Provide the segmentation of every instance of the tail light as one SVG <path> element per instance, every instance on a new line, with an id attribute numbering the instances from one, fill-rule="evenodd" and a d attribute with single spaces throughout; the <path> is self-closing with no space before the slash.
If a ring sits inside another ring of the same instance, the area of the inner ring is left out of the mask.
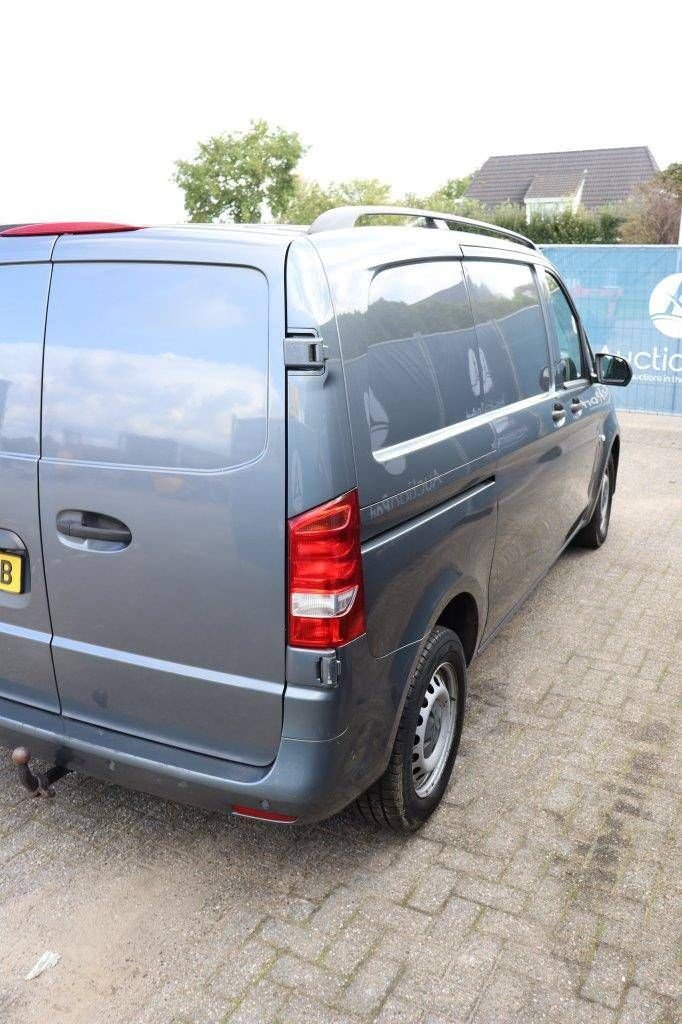
<path id="1" fill-rule="evenodd" d="M 357 491 L 353 491 L 289 520 L 289 596 L 288 641 L 292 646 L 314 648 L 336 647 L 348 643 L 365 632 L 365 620 L 360 539 L 360 515 Z"/>

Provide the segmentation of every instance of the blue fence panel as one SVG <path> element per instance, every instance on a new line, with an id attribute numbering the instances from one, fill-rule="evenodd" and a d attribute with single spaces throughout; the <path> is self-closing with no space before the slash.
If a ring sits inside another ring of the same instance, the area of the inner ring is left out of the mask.
<path id="1" fill-rule="evenodd" d="M 682 414 L 682 246 L 557 246 L 549 245 L 541 248 L 561 274 L 570 291 L 585 325 L 593 351 L 622 354 L 630 361 L 633 369 L 633 380 L 626 389 L 612 388 L 616 407 L 646 412 Z"/>

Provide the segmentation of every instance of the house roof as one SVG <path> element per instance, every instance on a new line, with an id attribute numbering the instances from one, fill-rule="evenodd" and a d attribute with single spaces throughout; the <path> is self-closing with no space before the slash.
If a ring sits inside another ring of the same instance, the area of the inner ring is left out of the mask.
<path id="1" fill-rule="evenodd" d="M 535 174 L 532 178 L 524 197 L 525 200 L 532 199 L 574 197 L 579 190 L 584 178 L 584 171 L 561 170 L 552 172 Z"/>
<path id="2" fill-rule="evenodd" d="M 648 147 L 619 148 L 495 156 L 488 159 L 474 176 L 465 195 L 491 206 L 507 202 L 522 204 L 532 186 L 534 198 L 541 197 L 534 179 L 547 175 L 581 175 L 585 171 L 585 184 L 581 199 L 582 204 L 587 207 L 596 207 L 625 200 L 630 197 L 637 187 L 648 180 L 658 171 L 658 167 Z"/>

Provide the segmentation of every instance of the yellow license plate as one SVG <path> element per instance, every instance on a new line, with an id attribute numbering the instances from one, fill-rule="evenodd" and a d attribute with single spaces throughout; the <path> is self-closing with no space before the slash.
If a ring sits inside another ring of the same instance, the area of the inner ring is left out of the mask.
<path id="1" fill-rule="evenodd" d="M 23 564 L 21 556 L 13 555 L 0 550 L 0 591 L 14 593 L 18 594 L 22 592 L 23 574 Z"/>

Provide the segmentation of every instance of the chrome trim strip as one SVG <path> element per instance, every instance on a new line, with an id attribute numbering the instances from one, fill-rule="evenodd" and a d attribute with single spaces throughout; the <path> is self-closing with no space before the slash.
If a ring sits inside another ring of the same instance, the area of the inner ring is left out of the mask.
<path id="1" fill-rule="evenodd" d="M 494 423 L 497 419 L 510 414 L 530 408 L 536 405 L 549 400 L 556 400 L 556 392 L 552 390 L 532 397 L 439 429 L 406 441 L 400 442 L 373 452 L 373 456 L 376 461 L 382 464 L 397 458 L 401 458 L 440 442 L 450 439 L 473 429 Z"/>
<path id="2" fill-rule="evenodd" d="M 495 479 L 493 478 L 469 488 L 444 503 L 418 515 L 397 527 L 389 530 L 368 541 L 361 546 L 361 551 L 363 556 L 386 544 L 398 539 L 413 530 L 418 528 L 484 492 L 495 485 Z"/>
<path id="3" fill-rule="evenodd" d="M 49 644 L 52 637 L 51 634 L 18 626 L 10 623 L 0 622 L 0 633 L 26 640 L 45 644 Z M 23 595 L 13 595 L 16 596 L 25 596 Z"/>
<path id="4" fill-rule="evenodd" d="M 243 689 L 258 689 L 263 692 L 270 692 L 280 695 L 283 687 L 280 683 L 252 679 L 210 669 L 178 663 L 74 640 L 64 637 L 55 635 L 52 640 L 53 648 L 121 663 L 130 668 L 136 668 L 163 672 L 189 679 L 197 679 L 205 682 L 221 684 Z"/>

